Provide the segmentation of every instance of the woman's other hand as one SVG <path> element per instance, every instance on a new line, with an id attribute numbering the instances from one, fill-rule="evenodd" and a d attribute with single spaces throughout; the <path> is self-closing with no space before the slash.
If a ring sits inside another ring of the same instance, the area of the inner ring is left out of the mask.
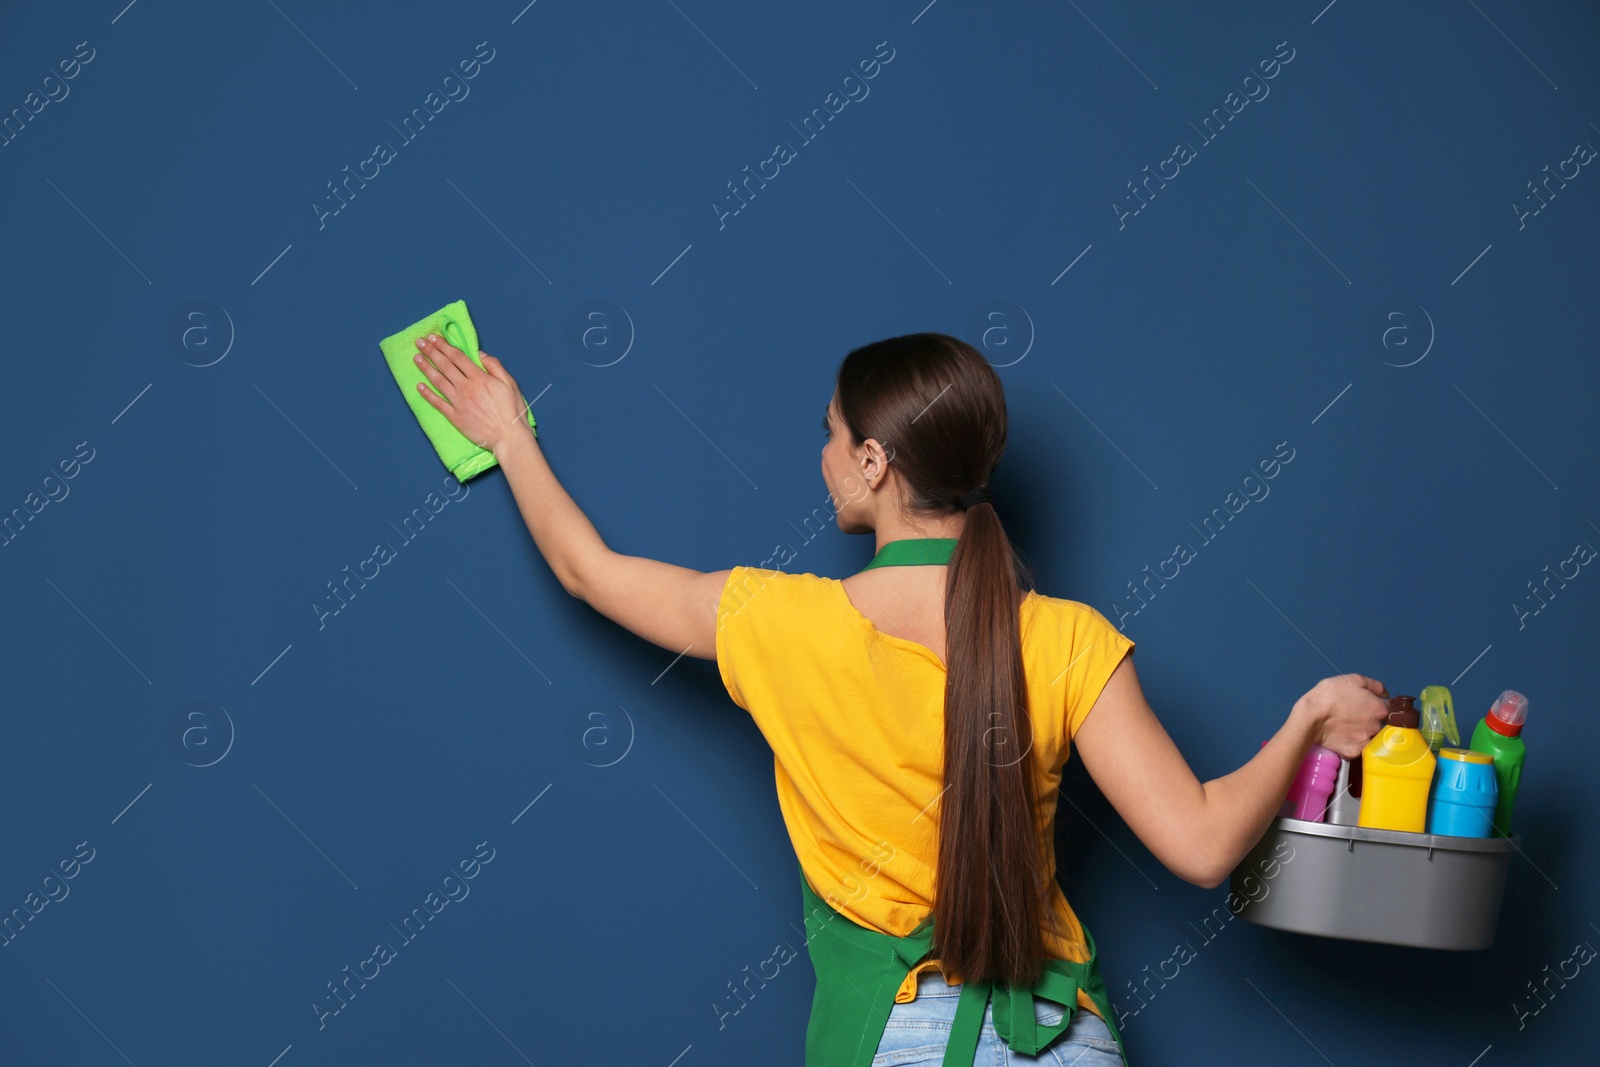
<path id="1" fill-rule="evenodd" d="M 418 384 L 418 389 L 429 403 L 443 414 L 457 430 L 478 446 L 498 453 L 500 445 L 518 431 L 528 431 L 525 402 L 515 381 L 496 358 L 481 351 L 482 369 L 461 351 L 432 333 L 416 340 L 419 350 L 416 361 L 428 381 Z"/>
<path id="2" fill-rule="evenodd" d="M 1314 724 L 1313 740 L 1348 760 L 1355 759 L 1384 723 L 1387 713 L 1387 691 L 1381 682 L 1358 674 L 1348 674 L 1324 679 L 1297 701 L 1297 710 L 1310 715 Z"/>

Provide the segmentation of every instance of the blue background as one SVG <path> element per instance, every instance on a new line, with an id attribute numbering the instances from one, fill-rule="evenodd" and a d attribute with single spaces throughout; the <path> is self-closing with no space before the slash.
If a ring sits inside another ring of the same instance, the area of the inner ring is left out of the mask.
<path id="1" fill-rule="evenodd" d="M 0 914 L 19 907 L 85 841 L 94 858 L 0 950 L 0 1060 L 21 1064 L 798 1064 L 814 981 L 800 942 L 795 861 L 776 807 L 769 750 L 704 660 L 674 659 L 562 593 L 523 527 L 499 470 L 479 477 L 405 543 L 392 527 L 448 483 L 380 357 L 377 340 L 457 297 L 530 398 L 551 465 L 614 549 L 709 571 L 795 551 L 791 568 L 841 578 L 867 562 L 871 544 L 804 523 L 824 503 L 818 423 L 843 354 L 880 336 L 939 329 L 983 346 L 1009 393 L 1011 445 L 995 480 L 1001 515 L 1046 591 L 1123 619 L 1151 702 L 1198 774 L 1219 777 L 1245 761 L 1319 677 L 1360 670 L 1401 693 L 1448 683 L 1467 727 L 1508 686 L 1532 698 L 1520 831 L 1495 948 L 1455 954 L 1317 939 L 1234 922 L 1207 945 L 1192 930 L 1225 899 L 1165 873 L 1074 768 L 1060 822 L 1061 875 L 1117 1001 L 1187 939 L 1199 954 L 1124 1026 L 1132 1063 L 1548 1063 L 1592 1049 L 1600 979 L 1586 967 L 1536 1013 L 1527 987 L 1600 936 L 1594 764 L 1598 577 L 1587 566 L 1540 605 L 1528 588 L 1600 536 L 1594 344 L 1600 180 L 1587 165 L 1535 215 L 1528 183 L 1600 138 L 1600 16 L 1587 4 L 1115 4 L 829 3 L 777 11 L 724 2 L 385 4 L 109 2 L 13 9 L 0 36 L 0 111 L 10 114 L 85 40 L 94 58 L 0 149 L 9 370 L 0 509 L 61 492 L 0 548 L 7 692 L 0 806 Z M 337 1016 L 311 1007 L 483 842 L 495 857 Z M 1294 457 L 1210 544 L 1191 530 L 1283 442 Z M 792 129 L 883 42 L 894 56 L 810 144 Z M 493 56 L 409 144 L 392 129 L 482 43 Z M 1209 144 L 1193 129 L 1283 43 L 1293 57 Z M 319 628 L 315 602 L 384 539 L 399 555 Z M 712 205 L 786 139 L 797 157 L 721 224 Z M 321 225 L 316 203 L 381 140 L 398 154 Z M 1196 156 L 1134 216 L 1128 185 L 1182 140 Z M 1140 608 L 1128 587 L 1184 539 L 1199 554 Z M 803 952 L 742 1007 L 728 989 L 785 944 Z M 84 441 L 72 480 L 45 481 Z"/>

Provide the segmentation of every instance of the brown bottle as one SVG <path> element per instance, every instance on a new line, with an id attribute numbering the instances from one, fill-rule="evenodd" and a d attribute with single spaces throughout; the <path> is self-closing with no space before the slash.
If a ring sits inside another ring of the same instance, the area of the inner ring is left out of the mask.
<path id="1" fill-rule="evenodd" d="M 1387 702 L 1388 710 L 1387 725 L 1416 729 L 1420 727 L 1420 712 L 1415 706 L 1415 697 L 1406 695 L 1391 696 Z"/>

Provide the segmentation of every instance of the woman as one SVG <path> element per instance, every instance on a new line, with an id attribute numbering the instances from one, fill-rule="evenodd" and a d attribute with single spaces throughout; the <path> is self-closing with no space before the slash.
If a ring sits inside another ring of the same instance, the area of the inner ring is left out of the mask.
<path id="1" fill-rule="evenodd" d="M 715 660 L 731 699 L 750 712 L 773 748 L 780 807 L 797 853 L 816 992 L 806 1041 L 806 1064 L 944 1063 L 1003 1062 L 1107 1065 L 1121 1062 L 1121 1047 L 1089 937 L 1054 880 L 1053 821 L 1061 768 L 1073 747 L 1107 799 L 1151 852 L 1178 877 L 1207 888 L 1218 886 L 1264 832 L 1311 743 L 1353 758 L 1376 732 L 1387 711 L 1381 683 L 1356 674 L 1322 680 L 1294 704 L 1283 727 L 1241 769 L 1207 783 L 1198 781 L 1144 699 L 1131 658 L 1133 644 L 1090 606 L 1035 593 L 999 521 L 987 483 L 1006 446 L 1004 390 L 991 365 L 970 345 L 940 333 L 889 338 L 852 351 L 841 364 L 825 420 L 821 467 L 842 532 L 875 534 L 877 553 L 864 571 L 844 581 L 746 566 L 706 573 L 610 551 L 553 475 L 528 427 L 518 386 L 499 361 L 485 353 L 482 368 L 435 336 L 419 339 L 420 392 L 466 436 L 497 455 L 533 539 L 565 589 L 638 635 L 673 652 Z"/>

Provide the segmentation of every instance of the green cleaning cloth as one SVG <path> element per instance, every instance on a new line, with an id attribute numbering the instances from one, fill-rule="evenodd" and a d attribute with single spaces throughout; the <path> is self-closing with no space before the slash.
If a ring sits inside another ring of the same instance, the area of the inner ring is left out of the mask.
<path id="1" fill-rule="evenodd" d="M 464 302 L 457 300 L 405 329 L 382 340 L 380 345 L 389 368 L 416 419 L 446 466 L 460 483 L 498 464 L 492 450 L 480 447 L 455 428 L 443 413 L 436 409 L 421 393 L 416 384 L 428 380 L 414 358 L 419 351 L 415 344 L 415 338 L 433 333 L 463 352 L 478 366 L 482 367 L 477 334 Z M 536 425 L 530 406 L 526 414 L 531 429 Z M 429 383 L 430 391 L 439 392 Z"/>

